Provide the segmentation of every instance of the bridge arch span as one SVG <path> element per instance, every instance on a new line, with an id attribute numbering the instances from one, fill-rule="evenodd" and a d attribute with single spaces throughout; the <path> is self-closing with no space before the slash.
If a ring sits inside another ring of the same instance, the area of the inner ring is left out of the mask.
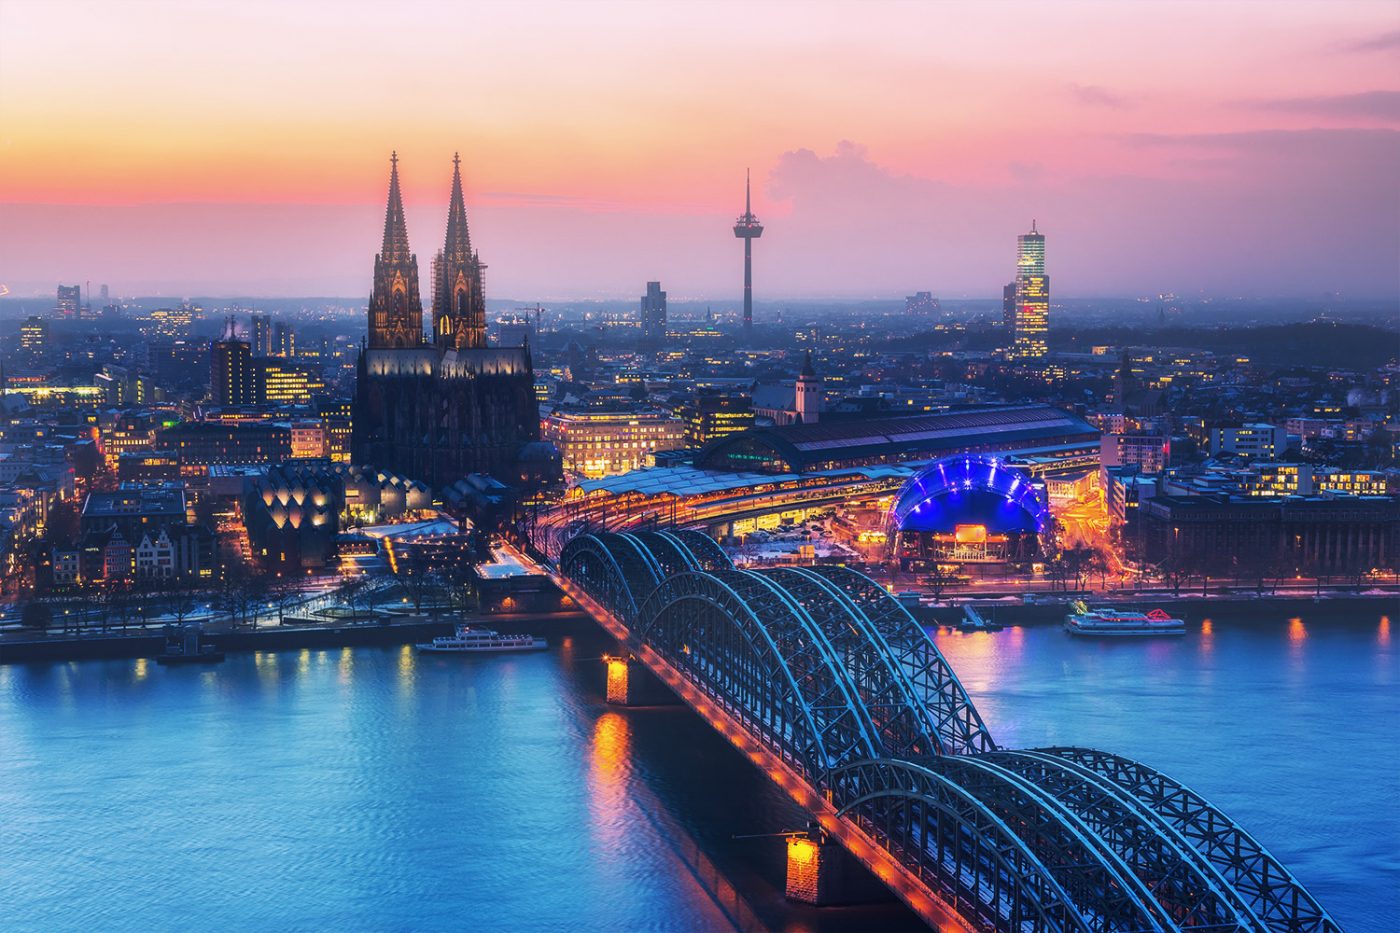
<path id="1" fill-rule="evenodd" d="M 1052 873 L 1080 910 L 1095 918 L 1095 929 L 1172 931 L 1180 929 L 1157 902 L 1146 884 L 1126 865 L 1121 857 L 1065 806 L 1031 782 L 978 756 L 944 757 L 929 760 L 924 764 L 972 794 L 1016 832 Z"/>
<path id="2" fill-rule="evenodd" d="M 1094 929 L 1035 851 L 997 814 L 953 780 L 919 764 L 905 760 L 871 759 L 836 768 L 827 778 L 839 816 L 852 819 L 877 844 L 907 864 L 914 864 L 916 875 L 967 919 L 992 930 L 1089 931 Z"/>
<path id="3" fill-rule="evenodd" d="M 1000 751 L 980 758 L 1033 784 L 1042 792 L 1067 808 L 1141 880 L 1167 915 L 1183 927 L 1261 929 L 1264 925 L 1253 910 L 1210 863 L 1195 850 L 1166 821 L 1116 784 L 1065 758 L 1025 751 Z"/>
<path id="4" fill-rule="evenodd" d="M 644 586 L 649 572 L 644 564 L 640 566 L 632 549 L 618 553 L 614 540 L 619 536 L 587 534 L 574 537 L 561 550 L 558 565 L 561 573 L 610 612 L 629 623 L 637 618 L 638 583 Z M 656 586 L 654 582 L 642 592 L 642 596 Z"/>
<path id="5" fill-rule="evenodd" d="M 655 650 L 708 697 L 735 716 L 756 726 L 761 740 L 815 787 L 829 769 L 844 761 L 875 756 L 876 743 L 844 681 L 804 623 L 762 578 L 738 570 L 713 573 L 688 573 L 669 578 L 652 592 L 640 609 L 634 640 Z"/>
<path id="6" fill-rule="evenodd" d="M 835 661 L 851 681 L 857 698 L 865 707 L 878 736 L 882 754 L 893 757 L 914 757 L 941 753 L 936 719 L 913 683 L 909 672 L 897 662 L 894 652 L 860 608 L 823 577 L 795 567 L 756 571 L 783 588 L 823 633 L 836 654 Z"/>
<path id="7" fill-rule="evenodd" d="M 849 568 L 829 565 L 818 565 L 803 571 L 824 578 L 856 606 L 890 647 L 895 661 L 908 676 L 916 692 L 916 697 L 934 717 L 940 752 L 944 754 L 972 754 L 994 750 L 997 746 L 981 716 L 951 666 L 925 630 L 892 595 L 868 577 Z"/>
<path id="8" fill-rule="evenodd" d="M 826 566 L 737 571 L 713 541 L 693 531 L 582 535 L 563 548 L 558 568 L 572 590 L 623 644 L 815 813 L 867 864 L 896 869 L 890 885 L 930 922 L 946 920 L 916 889 L 926 888 L 975 928 L 1032 931 L 1163 931 L 1225 929 L 1336 933 L 1337 925 L 1293 876 L 1234 822 L 1191 790 L 1136 761 L 1091 749 L 1059 747 L 1021 751 L 999 749 L 942 653 L 906 609 L 874 581 L 850 569 Z"/>
<path id="9" fill-rule="evenodd" d="M 1293 874 L 1230 817 L 1188 787 L 1158 771 L 1129 758 L 1094 749 L 1078 747 L 1050 747 L 1033 751 L 1074 763 L 1108 780 L 1152 809 L 1215 867 L 1239 895 L 1245 899 L 1269 931 L 1301 933 L 1335 933 L 1340 927 Z"/>

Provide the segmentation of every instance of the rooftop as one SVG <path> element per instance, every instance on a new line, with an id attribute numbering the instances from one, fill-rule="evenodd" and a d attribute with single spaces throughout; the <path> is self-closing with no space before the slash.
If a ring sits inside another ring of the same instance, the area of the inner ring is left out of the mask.
<path id="1" fill-rule="evenodd" d="M 732 454 L 745 453 L 735 458 L 753 460 L 752 450 L 770 451 L 793 471 L 806 472 L 816 465 L 844 460 L 903 459 L 963 451 L 985 445 L 1004 450 L 1021 441 L 1029 445 L 1072 436 L 1096 443 L 1100 432 L 1080 417 L 1044 404 L 979 407 L 929 414 L 867 418 L 763 428 L 728 435 L 711 443 L 697 456 L 697 463 L 722 469 Z"/>

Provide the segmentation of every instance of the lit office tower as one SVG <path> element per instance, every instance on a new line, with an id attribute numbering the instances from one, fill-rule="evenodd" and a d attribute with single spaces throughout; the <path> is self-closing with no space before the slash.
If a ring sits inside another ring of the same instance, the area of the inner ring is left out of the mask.
<path id="1" fill-rule="evenodd" d="M 26 352 L 37 356 L 45 353 L 47 349 L 49 332 L 47 322 L 37 316 L 30 316 L 20 325 L 20 346 Z"/>
<path id="2" fill-rule="evenodd" d="M 905 313 L 924 316 L 937 315 L 941 309 L 940 301 L 929 291 L 920 291 L 911 296 L 907 296 L 905 300 Z"/>
<path id="3" fill-rule="evenodd" d="M 57 295 L 56 312 L 59 317 L 68 318 L 78 318 L 82 303 L 82 290 L 80 285 L 68 286 L 59 285 L 57 289 Z"/>
<path id="4" fill-rule="evenodd" d="M 272 355 L 287 358 L 296 357 L 294 330 L 290 325 L 278 321 L 273 330 Z"/>
<path id="5" fill-rule="evenodd" d="M 644 342 L 651 346 L 658 346 L 664 341 L 666 333 L 667 317 L 666 292 L 661 289 L 661 283 L 656 281 L 647 282 L 647 291 L 640 301 L 640 316 Z"/>
<path id="6" fill-rule="evenodd" d="M 1045 236 L 1039 233 L 1033 220 L 1032 230 L 1027 234 L 1018 236 L 1018 255 L 1015 288 L 1014 340 L 1011 354 L 1017 358 L 1039 358 L 1045 356 L 1049 297 L 1049 278 L 1045 272 Z"/>
<path id="7" fill-rule="evenodd" d="M 256 391 L 251 349 L 247 342 L 237 339 L 231 318 L 222 338 L 211 345 L 211 363 L 210 396 L 214 404 L 228 406 L 250 405 L 255 402 Z"/>
<path id="8" fill-rule="evenodd" d="M 745 213 L 737 219 L 733 229 L 736 237 L 744 240 L 744 300 L 743 333 L 745 341 L 752 337 L 752 241 L 762 235 L 763 227 L 751 209 L 750 186 L 749 177 L 746 170 L 746 206 Z"/>
<path id="9" fill-rule="evenodd" d="M 272 355 L 272 341 L 271 322 L 267 314 L 251 314 L 251 328 L 250 326 L 252 353 L 255 357 L 267 357 Z"/>

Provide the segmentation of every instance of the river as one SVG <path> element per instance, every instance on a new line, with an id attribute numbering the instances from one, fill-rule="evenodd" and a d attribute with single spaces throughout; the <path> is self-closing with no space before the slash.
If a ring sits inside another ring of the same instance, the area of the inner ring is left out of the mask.
<path id="1" fill-rule="evenodd" d="M 143 931 L 178 928 L 261 930 L 710 930 L 745 924 L 804 931 L 901 929 L 918 926 L 899 904 L 818 910 L 789 906 L 782 898 L 783 843 L 777 838 L 733 838 L 799 828 L 803 817 L 744 760 L 683 707 L 613 710 L 602 701 L 604 638 L 585 621 L 555 632 L 542 622 L 552 650 L 532 655 L 441 658 L 417 656 L 407 647 L 241 654 L 209 669 L 161 668 L 148 660 L 0 665 L 0 921 L 5 930 Z M 1400 915 L 1400 665 L 1388 618 L 1213 621 L 1178 639 L 1104 642 L 1073 640 L 1048 625 L 969 635 L 942 629 L 935 635 L 1002 745 L 1087 744 L 1135 757 L 1182 780 L 1225 809 L 1284 861 L 1351 933 L 1392 931 Z"/>

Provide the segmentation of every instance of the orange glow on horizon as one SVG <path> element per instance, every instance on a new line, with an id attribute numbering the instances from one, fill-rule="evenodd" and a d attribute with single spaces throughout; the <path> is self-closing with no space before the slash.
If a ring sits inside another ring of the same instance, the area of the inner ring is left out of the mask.
<path id="1" fill-rule="evenodd" d="M 53 204 L 219 203 L 364 204 L 380 201 L 388 150 L 401 152 L 407 203 L 441 205 L 452 152 L 461 150 L 470 200 L 551 200 L 604 210 L 733 214 L 743 166 L 763 180 L 786 154 L 828 153 L 844 139 L 866 147 L 889 178 L 1015 190 L 1123 175 L 1140 179 L 1210 176 L 1222 162 L 1153 139 L 1393 124 L 1385 115 L 1242 106 L 1240 102 L 1344 97 L 1394 85 L 1388 55 L 1338 55 L 1336 50 L 1395 29 L 1386 4 L 1341 2 L 1270 7 L 1270 30 L 1260 34 L 1252 4 L 1184 4 L 1162 17 L 1133 4 L 1101 4 L 1090 22 L 1045 3 L 945 4 L 754 3 L 738 31 L 727 6 L 614 3 L 449 6 L 402 0 L 395 17 L 419 26 L 416 55 L 398 57 L 392 79 L 365 65 L 385 43 L 380 5 L 346 0 L 329 23 L 319 4 L 188 3 L 154 16 L 143 2 L 112 0 L 103 4 L 13 3 L 0 5 L 2 111 L 7 143 L 0 151 L 0 201 Z M 789 191 L 754 188 L 759 215 L 782 215 Z M 481 37 L 469 57 L 456 54 L 463 33 Z M 960 40 L 931 52 L 926 37 L 951 34 Z M 63 68 L 54 68 L 57 36 L 64 40 Z M 109 67 L 114 43 L 122 47 L 122 68 Z M 958 87 L 958 94 L 928 94 L 929 87 Z M 1153 42 L 1133 41 L 1150 27 Z"/>

